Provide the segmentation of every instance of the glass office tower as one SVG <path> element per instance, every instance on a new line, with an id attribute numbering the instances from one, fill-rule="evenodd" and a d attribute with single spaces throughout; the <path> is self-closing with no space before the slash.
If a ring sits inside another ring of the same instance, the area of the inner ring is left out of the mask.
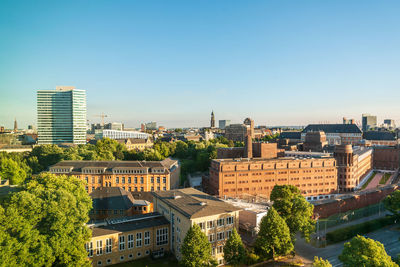
<path id="1" fill-rule="evenodd" d="M 82 144 L 86 144 L 86 94 L 85 90 L 75 89 L 75 87 L 67 86 L 57 86 L 55 90 L 38 90 L 37 95 L 38 134 L 38 144 L 60 144 L 65 143 Z"/>

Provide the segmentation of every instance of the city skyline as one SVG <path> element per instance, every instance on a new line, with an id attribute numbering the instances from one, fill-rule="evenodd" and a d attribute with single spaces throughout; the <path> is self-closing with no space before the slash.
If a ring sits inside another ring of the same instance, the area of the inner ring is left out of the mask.
<path id="1" fill-rule="evenodd" d="M 257 125 L 304 125 L 322 122 L 341 123 L 342 117 L 353 118 L 360 123 L 363 112 L 377 115 L 379 124 L 388 118 L 400 120 L 397 110 L 400 88 L 396 70 L 400 65 L 400 55 L 396 48 L 400 45 L 398 33 L 400 4 L 393 1 L 336 1 L 332 3 L 316 1 L 282 3 L 265 1 L 253 2 L 203 1 L 198 3 L 177 1 L 170 2 L 154 1 L 145 3 L 120 1 L 113 5 L 100 1 L 93 5 L 86 3 L 21 2 L 17 4 L 5 1 L 0 4 L 0 32 L 4 38 L 0 45 L 0 96 L 2 100 L 0 107 L 0 124 L 11 129 L 16 117 L 20 128 L 36 123 L 36 90 L 55 88 L 58 84 L 85 88 L 87 95 L 87 118 L 92 124 L 101 121 L 94 116 L 103 113 L 108 115 L 107 121 L 121 121 L 128 127 L 139 127 L 140 123 L 152 121 L 167 127 L 209 126 L 209 114 L 214 109 L 216 120 L 229 120 L 233 123 L 240 123 L 247 117 L 254 119 Z M 67 12 L 68 16 L 57 17 L 60 12 Z"/>

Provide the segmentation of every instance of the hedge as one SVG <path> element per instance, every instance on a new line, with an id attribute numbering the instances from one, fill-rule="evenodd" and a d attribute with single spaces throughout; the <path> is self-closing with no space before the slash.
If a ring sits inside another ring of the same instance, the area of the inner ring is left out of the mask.
<path id="1" fill-rule="evenodd" d="M 362 235 L 379 229 L 385 226 L 389 225 L 394 224 L 396 218 L 393 216 L 388 216 L 386 217 L 377 219 L 358 224 L 335 230 L 326 234 L 326 240 L 330 243 L 335 243 L 347 240 L 357 235 Z"/>

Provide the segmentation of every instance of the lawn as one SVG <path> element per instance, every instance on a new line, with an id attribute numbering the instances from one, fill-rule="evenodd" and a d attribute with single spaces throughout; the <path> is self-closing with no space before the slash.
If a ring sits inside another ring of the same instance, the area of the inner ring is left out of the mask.
<path id="1" fill-rule="evenodd" d="M 379 180 L 379 184 L 383 185 L 386 184 L 386 183 L 391 176 L 391 174 L 389 173 L 385 173 L 382 177 L 380 181 Z"/>
<path id="2" fill-rule="evenodd" d="M 120 267 L 128 267 L 132 266 L 137 267 L 174 267 L 179 266 L 177 261 L 174 256 L 171 256 L 160 259 L 156 259 L 154 260 L 149 257 L 148 257 L 141 259 L 135 260 L 128 262 L 113 265 L 113 266 Z"/>
<path id="3" fill-rule="evenodd" d="M 371 181 L 372 181 L 376 174 L 376 172 L 374 172 L 368 180 L 362 187 L 361 189 L 365 189 Z"/>

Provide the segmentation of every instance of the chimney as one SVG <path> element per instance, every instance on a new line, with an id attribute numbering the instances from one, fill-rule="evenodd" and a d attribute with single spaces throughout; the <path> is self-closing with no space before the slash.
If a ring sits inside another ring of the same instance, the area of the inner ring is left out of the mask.
<path id="1" fill-rule="evenodd" d="M 245 142 L 245 155 L 243 155 L 247 158 L 251 158 L 253 157 L 253 153 L 252 148 L 253 150 L 251 131 L 247 131 Z"/>

